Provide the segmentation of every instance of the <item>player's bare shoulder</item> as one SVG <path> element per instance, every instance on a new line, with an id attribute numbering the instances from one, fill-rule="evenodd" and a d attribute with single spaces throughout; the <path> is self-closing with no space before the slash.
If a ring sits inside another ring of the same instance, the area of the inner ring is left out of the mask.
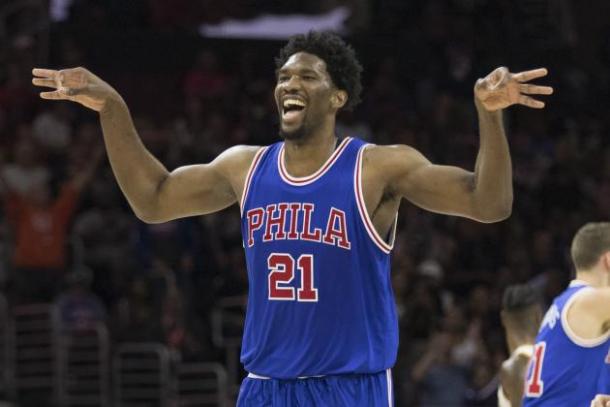
<path id="1" fill-rule="evenodd" d="M 365 150 L 363 154 L 363 176 L 381 184 L 389 185 L 398 180 L 403 180 L 413 171 L 422 165 L 429 163 L 421 153 L 413 147 L 406 145 L 378 145 L 370 144 Z"/>
<path id="2" fill-rule="evenodd" d="M 574 299 L 573 305 L 568 313 L 568 317 L 571 321 L 573 314 L 575 319 L 579 319 L 582 315 L 586 315 L 589 319 L 594 317 L 603 324 L 610 321 L 610 311 L 607 306 L 610 302 L 610 287 L 596 287 L 595 289 L 583 290 Z"/>
<path id="3" fill-rule="evenodd" d="M 256 156 L 263 152 L 264 147 L 259 146 L 241 145 L 236 145 L 226 150 L 217 157 L 214 161 L 218 169 L 230 182 L 237 197 L 241 196 L 246 178 Z"/>

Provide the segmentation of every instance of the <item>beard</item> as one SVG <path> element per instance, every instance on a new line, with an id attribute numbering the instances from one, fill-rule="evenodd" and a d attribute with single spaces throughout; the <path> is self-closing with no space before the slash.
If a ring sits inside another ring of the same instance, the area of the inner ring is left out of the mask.
<path id="1" fill-rule="evenodd" d="M 287 140 L 291 140 L 295 141 L 304 139 L 309 132 L 309 127 L 310 127 L 307 123 L 307 116 L 303 117 L 303 121 L 301 123 L 299 127 L 291 131 L 287 131 L 283 130 L 281 122 L 281 114 L 279 120 L 279 135 L 282 139 Z"/>
<path id="2" fill-rule="evenodd" d="M 304 139 L 307 133 L 306 125 L 302 124 L 298 128 L 292 131 L 288 132 L 283 130 L 281 124 L 279 127 L 279 135 L 282 139 L 287 140 L 299 140 Z"/>

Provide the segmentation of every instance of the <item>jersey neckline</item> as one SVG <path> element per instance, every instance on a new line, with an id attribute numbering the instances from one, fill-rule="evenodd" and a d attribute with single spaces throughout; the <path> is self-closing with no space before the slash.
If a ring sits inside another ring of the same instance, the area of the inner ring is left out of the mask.
<path id="1" fill-rule="evenodd" d="M 577 279 L 573 279 L 569 284 L 569 287 L 574 287 L 589 286 L 589 283 L 585 281 Z"/>
<path id="2" fill-rule="evenodd" d="M 350 142 L 352 141 L 352 137 L 346 137 L 339 145 L 323 165 L 312 174 L 302 177 L 294 177 L 289 174 L 285 165 L 285 144 L 282 142 L 278 156 L 278 169 L 280 176 L 284 182 L 294 186 L 302 186 L 310 184 L 322 177 L 333 165 L 337 160 Z"/>

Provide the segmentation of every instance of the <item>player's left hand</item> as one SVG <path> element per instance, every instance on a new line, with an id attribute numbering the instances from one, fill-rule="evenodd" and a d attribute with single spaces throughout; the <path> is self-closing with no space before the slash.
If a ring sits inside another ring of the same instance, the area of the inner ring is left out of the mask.
<path id="1" fill-rule="evenodd" d="M 506 67 L 499 67 L 483 78 L 477 80 L 474 88 L 475 100 L 488 111 L 496 111 L 510 106 L 514 104 L 520 104 L 528 107 L 540 109 L 545 107 L 544 102 L 535 99 L 528 95 L 549 95 L 553 93 L 553 88 L 548 86 L 541 86 L 528 83 L 529 81 L 546 76 L 548 72 L 546 68 L 542 68 L 516 73 L 510 73 Z"/>
<path id="2" fill-rule="evenodd" d="M 592 401 L 590 407 L 610 407 L 610 395 L 602 394 L 598 394 Z"/>

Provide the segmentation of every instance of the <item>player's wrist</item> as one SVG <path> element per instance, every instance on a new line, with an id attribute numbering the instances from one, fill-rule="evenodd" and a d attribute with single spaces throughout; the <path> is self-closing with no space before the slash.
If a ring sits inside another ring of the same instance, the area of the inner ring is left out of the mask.
<path id="1" fill-rule="evenodd" d="M 111 115 L 119 109 L 126 109 L 127 107 L 125 102 L 118 92 L 112 92 L 104 101 L 103 105 L 99 112 L 100 115 Z"/>

